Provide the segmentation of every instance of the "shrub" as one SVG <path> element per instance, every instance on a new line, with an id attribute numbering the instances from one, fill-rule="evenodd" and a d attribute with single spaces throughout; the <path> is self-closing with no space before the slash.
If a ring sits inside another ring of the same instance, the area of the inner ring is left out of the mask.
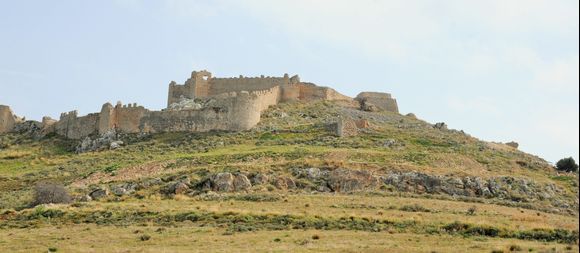
<path id="1" fill-rule="evenodd" d="M 467 214 L 470 215 L 475 215 L 475 213 L 477 209 L 477 208 L 476 206 L 472 206 L 467 210 Z"/>
<path id="2" fill-rule="evenodd" d="M 71 198 L 64 186 L 58 184 L 50 183 L 40 183 L 35 186 L 34 191 L 34 197 L 33 201 L 30 205 L 34 206 L 42 204 L 47 204 L 54 203 L 52 204 L 63 203 L 67 203 L 71 202 Z"/>
<path id="3" fill-rule="evenodd" d="M 576 162 L 572 157 L 567 157 L 569 158 L 564 158 L 558 161 L 556 165 L 557 170 L 561 171 L 572 172 L 577 172 L 579 168 L 579 166 Z"/>
<path id="4" fill-rule="evenodd" d="M 151 239 L 151 236 L 146 234 L 141 235 L 139 238 L 141 241 L 147 241 Z"/>
<path id="5" fill-rule="evenodd" d="M 431 212 L 431 210 L 422 206 L 418 204 L 414 204 L 412 205 L 406 205 L 400 208 L 399 210 L 407 212 Z"/>
<path id="6" fill-rule="evenodd" d="M 512 252 L 517 251 L 521 251 L 523 250 L 521 246 L 517 245 L 511 245 L 509 248 L 510 251 Z"/>

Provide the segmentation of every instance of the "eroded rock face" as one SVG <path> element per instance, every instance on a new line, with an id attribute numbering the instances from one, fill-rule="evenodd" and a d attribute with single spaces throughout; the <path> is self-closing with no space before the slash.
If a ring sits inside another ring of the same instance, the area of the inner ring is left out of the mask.
<path id="1" fill-rule="evenodd" d="M 110 149 L 118 149 L 124 144 L 123 141 L 118 140 L 118 135 L 113 129 L 104 133 L 93 139 L 89 137 L 84 138 L 81 142 L 76 148 L 76 153 L 82 153 L 101 150 Z"/>
<path id="2" fill-rule="evenodd" d="M 541 200 L 553 198 L 564 191 L 552 184 L 541 185 L 527 179 L 505 176 L 486 179 L 478 177 L 458 177 L 431 175 L 415 172 L 392 172 L 382 177 L 382 180 L 385 184 L 394 186 L 399 191 L 419 193 L 444 194 L 455 196 L 479 197 L 508 199 L 520 202 L 527 202 L 535 200 Z"/>
<path id="3" fill-rule="evenodd" d="M 331 190 L 337 192 L 351 192 L 367 190 L 376 189 L 378 186 L 379 181 L 377 177 L 373 176 L 372 172 L 364 170 L 359 170 L 337 169 L 329 173 L 328 180 L 328 185 Z"/>

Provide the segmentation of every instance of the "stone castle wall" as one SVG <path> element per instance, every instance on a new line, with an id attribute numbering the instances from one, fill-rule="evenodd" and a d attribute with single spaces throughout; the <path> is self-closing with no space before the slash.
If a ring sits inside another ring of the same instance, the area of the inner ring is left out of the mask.
<path id="1" fill-rule="evenodd" d="M 1 105 L 0 106 L 0 133 L 4 133 L 12 131 L 15 126 L 18 122 L 19 121 L 18 117 L 16 117 L 9 106 Z"/>
<path id="2" fill-rule="evenodd" d="M 78 111 L 72 111 L 70 112 L 61 114 L 60 119 L 56 124 L 55 122 L 54 131 L 58 134 L 73 139 L 78 139 L 98 132 L 99 120 L 99 113 L 94 113 L 86 115 L 87 116 L 78 117 Z"/>
<path id="3" fill-rule="evenodd" d="M 168 97 L 168 108 L 175 103 L 185 102 L 194 104 L 194 107 L 182 107 L 159 111 L 151 111 L 136 104 L 123 105 L 119 102 L 114 106 L 109 103 L 104 104 L 99 113 L 93 113 L 79 117 L 76 111 L 61 114 L 59 121 L 49 120 L 43 120 L 43 135 L 52 132 L 73 139 L 79 139 L 94 134 L 103 134 L 111 130 L 124 133 L 149 133 L 182 131 L 203 132 L 214 130 L 239 131 L 250 129 L 259 123 L 262 111 L 281 102 L 296 100 L 306 101 L 321 100 L 345 100 L 352 101 L 352 98 L 343 95 L 328 87 L 320 87 L 310 83 L 301 83 L 298 76 L 289 77 L 286 73 L 283 77 L 263 77 L 214 78 L 209 71 L 193 71 L 190 77 L 182 86 L 172 81 L 169 86 Z M 361 93 L 357 98 L 362 104 L 366 103 L 389 110 L 398 111 L 395 100 L 385 93 Z M 7 106 L 0 106 L 0 133 L 11 131 L 18 119 Z M 199 99 L 195 101 L 182 100 L 182 98 L 191 99 Z"/>
<path id="4" fill-rule="evenodd" d="M 213 130 L 238 131 L 249 130 L 260 122 L 261 112 L 270 106 L 278 103 L 280 98 L 280 88 L 276 86 L 266 90 L 247 92 L 246 91 L 225 93 L 215 97 L 215 103 L 210 106 L 199 109 L 181 110 L 150 111 L 143 107 L 135 104 L 122 105 L 118 103 L 115 107 L 108 103 L 103 105 L 100 113 L 94 113 L 79 117 L 76 111 L 61 114 L 60 120 L 53 125 L 54 132 L 71 139 L 80 139 L 90 135 L 98 133 L 102 134 L 111 130 L 124 133 L 148 133 L 171 132 L 205 132 Z"/>
<path id="5" fill-rule="evenodd" d="M 399 111 L 396 99 L 392 98 L 391 94 L 387 93 L 377 92 L 363 92 L 358 94 L 355 100 L 360 101 L 361 107 L 370 106 L 376 106 L 380 110 L 388 111 L 398 113 Z"/>

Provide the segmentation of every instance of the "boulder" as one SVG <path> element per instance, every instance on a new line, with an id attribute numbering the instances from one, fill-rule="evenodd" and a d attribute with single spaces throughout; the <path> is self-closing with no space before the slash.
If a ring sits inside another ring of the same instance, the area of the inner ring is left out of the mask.
<path id="1" fill-rule="evenodd" d="M 89 195 L 93 200 L 97 200 L 105 197 L 109 195 L 109 190 L 105 188 L 98 188 L 89 193 Z"/>
<path id="2" fill-rule="evenodd" d="M 418 119 L 416 115 L 413 113 L 410 113 L 406 114 L 406 117 L 408 117 L 412 119 Z"/>
<path id="3" fill-rule="evenodd" d="M 269 176 L 265 174 L 261 173 L 256 173 L 251 176 L 250 179 L 251 184 L 256 185 L 260 185 L 268 183 L 269 179 Z"/>
<path id="4" fill-rule="evenodd" d="M 293 179 L 288 177 L 279 177 L 274 180 L 273 185 L 277 188 L 281 190 L 295 189 L 296 187 L 296 185 Z"/>
<path id="5" fill-rule="evenodd" d="M 114 195 L 119 196 L 120 196 L 132 193 L 134 192 L 137 186 L 137 184 L 133 183 L 122 183 L 124 184 L 119 184 L 111 186 L 111 191 Z"/>
<path id="6" fill-rule="evenodd" d="M 234 189 L 234 176 L 230 173 L 225 172 L 223 173 L 219 173 L 213 176 L 211 180 L 212 190 L 215 191 L 223 191 L 227 192 L 235 190 Z"/>
<path id="7" fill-rule="evenodd" d="M 448 128 L 446 124 L 447 123 L 442 122 L 438 122 L 440 123 L 436 123 L 433 127 L 436 129 L 443 130 L 448 130 Z"/>
<path id="8" fill-rule="evenodd" d="M 189 189 L 189 187 L 186 183 L 182 182 L 174 182 L 169 188 L 169 192 L 172 194 L 182 194 L 186 193 Z"/>
<path id="9" fill-rule="evenodd" d="M 125 143 L 122 141 L 114 141 L 110 143 L 109 148 L 109 149 L 113 150 L 118 148 L 122 146 Z"/>
<path id="10" fill-rule="evenodd" d="M 519 145 L 519 143 L 513 141 L 505 143 L 505 145 L 506 145 L 515 149 L 518 149 Z"/>
<path id="11" fill-rule="evenodd" d="M 236 174 L 233 181 L 234 191 L 241 191 L 249 189 L 252 187 L 251 181 L 244 175 L 242 174 Z"/>

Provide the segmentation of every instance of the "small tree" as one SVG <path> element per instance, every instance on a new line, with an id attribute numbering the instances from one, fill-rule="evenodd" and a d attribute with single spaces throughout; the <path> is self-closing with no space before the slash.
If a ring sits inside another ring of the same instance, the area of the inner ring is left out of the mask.
<path id="1" fill-rule="evenodd" d="M 40 183 L 35 186 L 34 191 L 34 198 L 32 204 L 34 206 L 42 204 L 57 203 L 67 203 L 71 202 L 71 198 L 69 194 L 66 189 L 62 185 L 51 183 Z"/>
<path id="2" fill-rule="evenodd" d="M 558 161 L 556 165 L 557 170 L 561 171 L 572 172 L 577 172 L 579 168 L 579 166 L 576 162 L 572 157 L 568 157 L 570 158 L 564 158 Z"/>

